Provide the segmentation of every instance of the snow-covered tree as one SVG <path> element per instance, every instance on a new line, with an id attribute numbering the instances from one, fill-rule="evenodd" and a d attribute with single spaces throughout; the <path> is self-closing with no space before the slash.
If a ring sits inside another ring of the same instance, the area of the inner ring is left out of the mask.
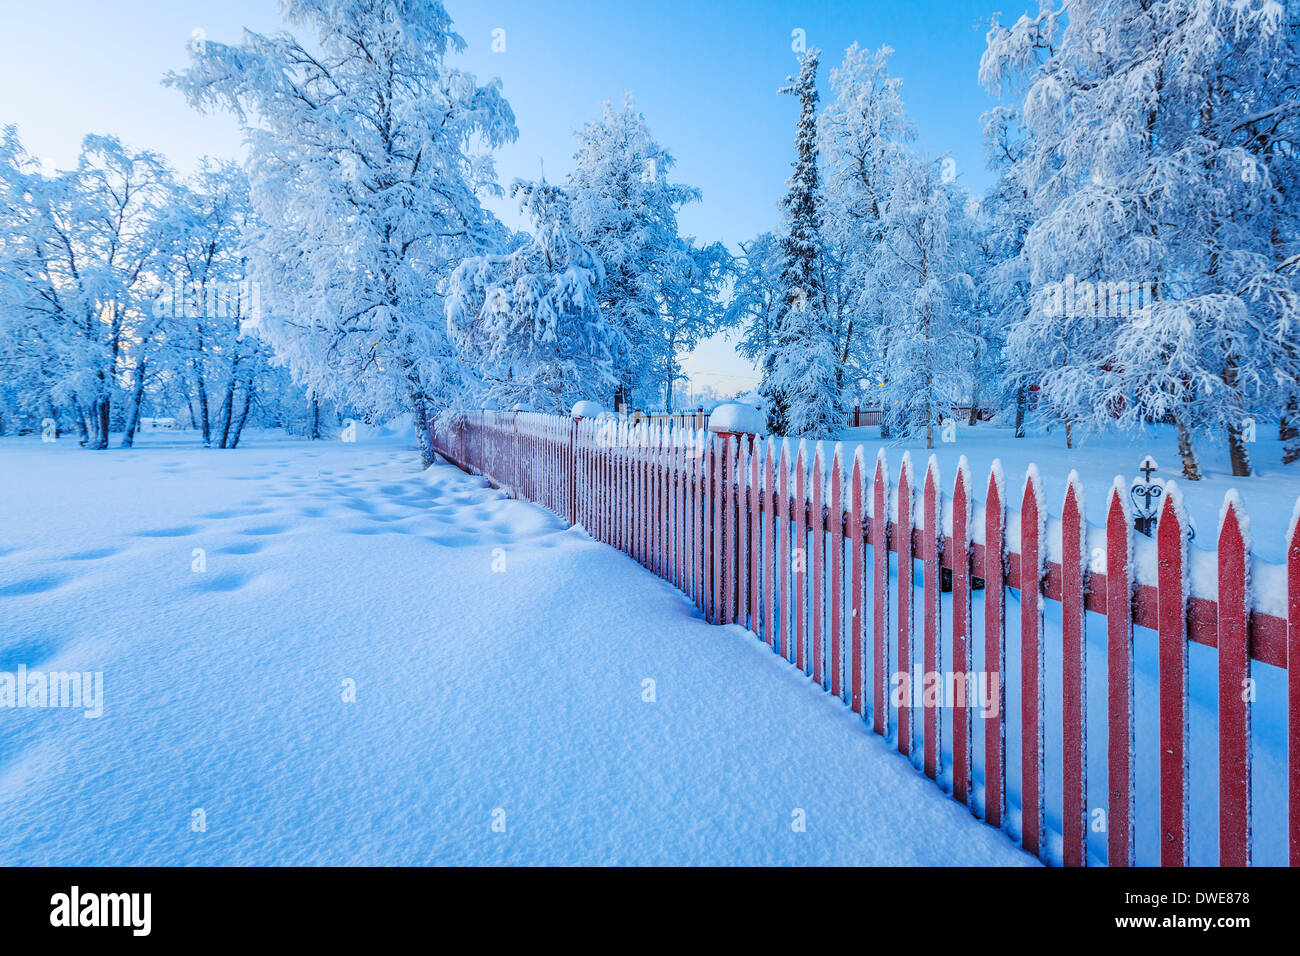
<path id="1" fill-rule="evenodd" d="M 261 318 L 261 289 L 249 279 L 245 237 L 253 234 L 256 225 L 246 175 L 236 163 L 204 161 L 194 178 L 174 188 L 163 220 L 170 232 L 169 272 L 160 286 L 154 311 L 161 319 L 162 354 L 157 357 L 161 372 L 179 377 L 206 443 L 220 448 L 233 447 L 261 388 L 271 386 L 269 346 L 256 334 Z"/>
<path id="2" fill-rule="evenodd" d="M 198 109 L 229 108 L 244 124 L 251 150 L 249 169 L 253 202 L 261 223 L 250 249 L 253 277 L 262 288 L 263 333 L 313 394 L 354 404 L 383 417 L 404 408 L 412 413 L 423 462 L 433 461 L 424 423 L 431 412 L 452 402 L 460 379 L 447 334 L 442 291 L 453 268 L 465 258 L 491 249 L 503 231 L 479 203 L 480 190 L 497 190 L 493 165 L 481 148 L 495 148 L 517 136 L 513 115 L 496 82 L 483 85 L 447 61 L 465 46 L 439 0 L 281 0 L 284 18 L 315 33 L 311 43 L 286 33 L 269 36 L 246 31 L 242 43 L 230 45 L 209 40 L 193 51 L 191 68 L 168 78 Z"/>
<path id="3" fill-rule="evenodd" d="M 565 413 L 577 402 L 617 383 L 615 369 L 625 367 L 627 344 L 623 331 L 601 309 L 598 294 L 605 275 L 600 258 L 576 237 L 570 216 L 569 199 L 560 188 L 547 184 L 516 182 L 511 192 L 520 196 L 521 210 L 531 217 L 536 230 L 511 253 L 485 255 L 464 261 L 453 274 L 447 299 L 447 320 L 452 341 L 483 380 L 486 398 L 507 409 L 520 402 L 536 411 Z"/>
<path id="4" fill-rule="evenodd" d="M 87 136 L 76 169 L 46 174 L 22 146 L 12 126 L 0 138 L 0 334 L 11 345 L 2 352 L 8 374 L 25 383 L 23 404 L 48 409 L 52 418 L 73 421 L 87 446 L 107 449 L 123 381 L 139 376 L 142 337 L 151 333 L 149 284 L 160 263 L 159 208 L 169 188 L 170 174 L 162 158 L 153 152 L 132 150 L 111 136 Z"/>
<path id="5" fill-rule="evenodd" d="M 956 405 L 971 394 L 978 336 L 972 316 L 975 288 L 969 269 L 972 253 L 971 224 L 963 209 L 963 195 L 946 179 L 941 162 L 913 159 L 895 164 L 888 193 L 878 268 L 887 323 L 881 330 L 877 348 L 882 376 L 881 399 L 892 429 L 904 434 L 924 430 L 928 447 L 932 447 L 935 429 Z"/>
<path id="6" fill-rule="evenodd" d="M 780 277 L 782 296 L 774 324 L 774 342 L 764 361 L 761 390 L 768 404 L 769 430 L 774 434 L 821 439 L 830 437 L 841 423 L 840 405 L 841 367 L 836 330 L 828 312 L 822 271 L 821 198 L 817 160 L 817 104 L 816 74 L 821 52 L 813 47 L 800 56 L 800 72 L 780 91 L 793 95 L 801 106 L 796 135 L 796 156 L 783 205 L 787 231 L 782 240 L 783 263 Z"/>
<path id="7" fill-rule="evenodd" d="M 672 383 L 681 375 L 680 357 L 717 329 L 721 311 L 715 299 L 731 261 L 721 243 L 698 248 L 692 238 L 681 235 L 677 216 L 683 206 L 701 200 L 700 190 L 668 180 L 676 160 L 655 138 L 629 95 L 618 109 L 605 102 L 601 118 L 585 125 L 577 134 L 579 146 L 566 186 L 576 236 L 596 253 L 604 265 L 605 276 L 599 292 L 602 310 L 630 345 L 620 360 L 612 393 L 613 405 L 672 403 Z"/>
<path id="8" fill-rule="evenodd" d="M 882 302 L 884 291 L 878 273 L 888 191 L 896 165 L 907 160 L 906 144 L 915 137 L 915 128 L 905 114 L 901 96 L 902 81 L 888 74 L 888 64 L 893 52 L 887 45 L 872 53 L 854 44 L 847 49 L 842 64 L 831 71 L 830 84 L 834 96 L 819 120 L 819 148 L 825 179 L 823 210 L 823 270 L 828 312 L 836 329 L 839 354 L 849 380 L 879 380 L 879 355 L 870 345 L 878 339 L 887 319 Z"/>
<path id="9" fill-rule="evenodd" d="M 1173 420 L 1187 479 L 1201 476 L 1192 438 L 1195 429 L 1219 429 L 1227 436 L 1234 474 L 1251 472 L 1242 432 L 1250 419 L 1264 416 L 1297 378 L 1295 350 L 1289 347 L 1300 312 L 1294 286 L 1295 233 L 1283 227 L 1287 173 L 1295 139 L 1293 19 L 1276 0 L 1182 0 L 1178 2 L 1078 0 L 1065 9 L 1046 5 L 1039 14 L 991 31 L 980 75 L 991 88 L 1028 73 L 1023 112 L 1029 147 L 1016 164 L 1034 204 L 1035 220 L 1024 242 L 1031 285 L 1030 307 L 1009 335 L 1014 354 L 1044 358 L 1039 395 L 1062 418 L 1102 427 L 1114 420 L 1134 429 L 1149 421 Z"/>
<path id="10" fill-rule="evenodd" d="M 780 280 L 784 259 L 780 239 L 770 232 L 764 232 L 748 242 L 740 242 L 741 255 L 734 260 L 734 277 L 722 324 L 727 327 L 739 326 L 742 331 L 737 347 L 738 352 L 750 361 L 761 364 L 772 348 L 775 340 L 775 323 L 784 294 Z"/>

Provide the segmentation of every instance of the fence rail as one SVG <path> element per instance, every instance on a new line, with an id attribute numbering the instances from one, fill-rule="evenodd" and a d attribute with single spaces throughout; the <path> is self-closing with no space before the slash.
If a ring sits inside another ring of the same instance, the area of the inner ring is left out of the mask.
<path id="1" fill-rule="evenodd" d="M 1020 836 L 1026 851 L 1046 856 L 1046 764 L 1062 768 L 1061 858 L 1066 865 L 1087 865 L 1089 827 L 1086 614 L 1105 616 L 1106 864 L 1135 864 L 1135 774 L 1134 625 L 1157 632 L 1160 865 L 1186 865 L 1189 845 L 1188 644 L 1193 642 L 1217 649 L 1218 847 L 1221 866 L 1251 863 L 1251 714 L 1247 685 L 1253 662 L 1286 669 L 1286 833 L 1290 865 L 1300 865 L 1300 666 L 1300 525 L 1288 531 L 1285 617 L 1262 613 L 1252 605 L 1248 521 L 1234 492 L 1227 497 L 1218 540 L 1216 597 L 1190 593 L 1187 521 L 1175 491 L 1164 499 L 1155 534 L 1155 570 L 1139 562 L 1125 490 L 1117 484 L 1108 492 L 1104 545 L 1090 551 L 1082 488 L 1072 473 L 1060 512 L 1060 538 L 1049 537 L 1040 475 L 1031 465 L 1016 499 L 996 463 L 987 480 L 982 510 L 964 458 L 945 497 L 935 459 L 917 476 L 906 453 L 893 481 L 883 450 L 869 469 L 860 448 L 851 460 L 802 445 L 664 424 L 637 424 L 612 418 L 574 420 L 533 413 L 479 412 L 449 430 L 430 433 L 436 450 L 462 469 L 481 474 L 511 495 L 538 503 L 627 554 L 692 597 L 708 621 L 745 626 L 912 758 L 932 781 L 951 780 L 951 795 L 995 827 L 1008 828 L 1008 781 L 1020 784 Z M 1044 722 L 1048 680 L 1045 602 L 1060 606 L 1060 723 L 1049 731 Z M 918 662 L 926 675 L 952 674 L 952 720 L 943 720 L 938 706 L 893 691 Z M 1007 689 L 1020 699 L 1018 777 L 1007 767 Z M 1008 670 L 1008 591 L 1018 593 L 1019 668 Z M 983 686 L 996 688 L 995 706 L 982 709 L 968 698 L 979 663 Z M 973 594 L 983 591 L 982 642 L 976 642 Z"/>

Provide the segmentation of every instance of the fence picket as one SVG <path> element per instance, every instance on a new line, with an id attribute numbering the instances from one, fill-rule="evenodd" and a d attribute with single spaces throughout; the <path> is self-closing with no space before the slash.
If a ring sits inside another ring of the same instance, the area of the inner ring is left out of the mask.
<path id="1" fill-rule="evenodd" d="M 761 481 L 761 467 L 762 447 L 757 440 L 753 440 L 751 447 L 749 485 L 749 492 L 747 504 L 750 524 L 748 542 L 749 627 L 757 636 L 762 634 L 760 615 L 762 579 L 761 565 L 763 552 L 762 523 L 763 491 Z"/>
<path id="2" fill-rule="evenodd" d="M 766 505 L 766 520 L 763 532 L 763 546 L 764 640 L 775 651 L 779 648 L 775 610 L 776 585 L 777 513 L 777 489 L 774 469 L 777 452 L 775 442 L 769 438 L 765 448 L 764 477 L 764 494 Z"/>
<path id="3" fill-rule="evenodd" d="M 1042 789 L 1044 769 L 1043 731 L 1045 652 L 1042 636 L 1043 611 L 1041 594 L 1043 513 L 1039 480 L 1036 468 L 1031 465 L 1026 476 L 1021 509 L 1020 589 L 1021 621 L 1022 824 L 1024 849 L 1041 857 L 1045 810 Z"/>
<path id="4" fill-rule="evenodd" d="M 1061 553 L 1063 662 L 1062 667 L 1063 755 L 1063 858 L 1066 866 L 1086 866 L 1086 795 L 1087 789 L 1086 748 L 1086 656 L 1084 595 L 1086 550 L 1083 491 L 1076 472 L 1071 471 L 1067 481 L 1067 490 L 1062 509 L 1062 549 Z"/>
<path id="5" fill-rule="evenodd" d="M 913 559 L 913 492 L 914 484 L 910 453 L 905 451 L 900 466 L 896 497 L 897 604 L 897 670 L 907 682 L 908 692 L 902 696 L 897 715 L 897 748 L 901 754 L 910 756 L 913 751 L 912 706 L 911 680 L 913 676 L 913 594 L 914 582 Z M 893 677 L 886 672 L 886 681 Z"/>
<path id="6" fill-rule="evenodd" d="M 1000 460 L 995 460 L 991 466 L 986 495 L 985 522 L 985 542 L 983 572 L 985 584 L 985 634 L 984 667 L 989 685 L 997 688 L 999 699 L 992 709 L 993 713 L 985 713 L 985 821 L 992 826 L 1001 828 L 1006 805 L 1005 700 L 1006 659 L 1005 654 L 1005 484 Z"/>
<path id="7" fill-rule="evenodd" d="M 971 709 L 966 702 L 977 685 L 967 676 L 974 673 L 971 651 L 971 621 L 972 599 L 971 593 L 970 472 L 966 456 L 959 457 L 953 493 L 952 530 L 947 546 L 952 576 L 952 619 L 954 684 L 966 688 L 953 706 L 953 797 L 964 805 L 970 805 L 973 754 L 972 743 Z"/>
<path id="8" fill-rule="evenodd" d="M 1133 596 L 1130 572 L 1132 549 L 1132 523 L 1124 480 L 1118 476 L 1110 493 L 1107 512 L 1105 565 L 1106 569 L 1107 651 L 1108 745 L 1108 840 L 1107 865 L 1112 866 L 1132 866 L 1134 861 L 1133 808 L 1134 792 L 1132 756 L 1134 743 L 1133 692 Z"/>
<path id="9" fill-rule="evenodd" d="M 1236 492 L 1230 490 L 1225 499 L 1218 543 L 1218 605 L 1217 622 L 1218 644 L 1219 768 L 1219 824 L 1220 866 L 1250 866 L 1251 803 L 1250 706 L 1253 695 L 1247 626 L 1250 612 L 1248 574 L 1250 556 L 1249 525 Z"/>
<path id="10" fill-rule="evenodd" d="M 1186 699 L 1188 672 L 1185 569 L 1186 555 L 1185 519 L 1181 507 L 1181 498 L 1175 483 L 1171 481 L 1166 488 L 1157 528 L 1158 579 L 1158 667 L 1160 727 L 1160 786 L 1161 862 L 1163 866 L 1185 866 L 1187 862 L 1187 718 Z"/>
<path id="11" fill-rule="evenodd" d="M 842 639 L 843 629 L 844 551 L 842 447 L 837 443 L 834 449 L 831 472 L 830 507 L 829 519 L 831 548 L 830 571 L 831 579 L 829 600 L 830 630 L 830 691 L 835 697 L 843 699 L 843 654 Z"/>
<path id="12" fill-rule="evenodd" d="M 1289 862 L 1291 866 L 1300 866 L 1300 498 L 1294 508 L 1288 537 L 1287 560 L 1287 593 L 1288 623 L 1287 627 L 1288 749 Z"/>
<path id="13" fill-rule="evenodd" d="M 823 508 L 824 486 L 820 443 L 814 450 L 811 478 L 809 581 L 808 591 L 812 678 L 819 686 L 824 686 L 823 647 L 823 624 L 825 589 L 825 575 L 823 565 L 823 557 L 825 553 L 825 533 L 823 521 Z"/>
<path id="14" fill-rule="evenodd" d="M 923 769 L 928 778 L 937 780 L 942 752 L 940 709 L 943 703 L 942 697 L 931 696 L 936 692 L 941 696 L 944 692 L 940 638 L 941 622 L 940 583 L 940 549 L 941 533 L 940 478 L 937 458 L 932 454 L 928 460 L 923 487 L 923 503 L 924 527 L 921 532 L 921 554 L 923 565 L 923 662 L 925 681 L 940 677 L 933 689 L 928 688 L 924 703 L 923 726 Z"/>
<path id="15" fill-rule="evenodd" d="M 783 439 L 780 444 L 780 457 L 778 463 L 779 501 L 779 534 L 778 559 L 779 564 L 778 579 L 779 588 L 780 646 L 782 658 L 792 660 L 790 642 L 791 632 L 790 623 L 792 616 L 790 609 L 790 536 L 791 532 L 790 509 L 788 445 Z"/>
<path id="16" fill-rule="evenodd" d="M 807 674 L 807 630 L 806 626 L 808 571 L 808 543 L 806 481 L 806 459 L 805 443 L 800 440 L 796 455 L 795 500 L 792 505 L 794 528 L 794 541 L 792 586 L 795 590 L 794 601 L 794 635 L 797 669 Z"/>
<path id="17" fill-rule="evenodd" d="M 888 690 L 890 653 L 888 635 L 889 604 L 888 487 L 887 464 L 883 448 L 878 454 L 872 493 L 873 506 L 870 521 L 873 556 L 873 665 L 872 682 L 873 724 L 875 732 L 884 738 L 888 735 L 890 724 L 888 704 Z"/>

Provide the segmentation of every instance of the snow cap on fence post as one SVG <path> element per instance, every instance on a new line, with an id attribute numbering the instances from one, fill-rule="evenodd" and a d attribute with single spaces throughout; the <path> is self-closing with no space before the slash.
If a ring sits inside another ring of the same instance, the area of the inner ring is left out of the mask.
<path id="1" fill-rule="evenodd" d="M 956 526 L 954 513 L 954 523 L 950 531 L 950 536 L 962 540 L 971 540 L 974 508 L 970 505 L 973 489 L 971 469 L 967 458 L 964 454 L 959 456 L 954 481 L 954 493 L 957 481 L 961 481 L 965 490 L 967 498 L 967 505 L 965 519 L 965 527 L 960 529 Z"/>
<path id="2" fill-rule="evenodd" d="M 601 414 L 604 410 L 602 406 L 597 402 L 589 400 L 581 400 L 574 404 L 571 413 L 571 417 L 578 420 L 585 418 L 594 418 Z"/>
<path id="3" fill-rule="evenodd" d="M 730 435 L 762 435 L 765 431 L 765 419 L 763 414 L 756 406 L 733 403 L 726 403 L 715 408 L 709 417 L 708 430 L 726 437 Z"/>

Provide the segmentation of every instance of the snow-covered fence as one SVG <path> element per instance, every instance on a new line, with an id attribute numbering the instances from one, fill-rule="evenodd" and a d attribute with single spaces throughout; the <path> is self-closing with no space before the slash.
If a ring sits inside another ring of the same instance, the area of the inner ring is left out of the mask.
<path id="1" fill-rule="evenodd" d="M 1099 812 L 1104 822 L 1106 864 L 1135 863 L 1136 775 L 1158 774 L 1159 862 L 1166 866 L 1189 862 L 1189 642 L 1217 649 L 1217 814 L 1219 863 L 1244 866 L 1251 862 L 1253 664 L 1285 669 L 1286 831 L 1291 866 L 1300 864 L 1300 521 L 1287 529 L 1287 567 L 1252 568 L 1248 521 L 1234 492 L 1225 501 L 1216 554 L 1188 548 L 1187 519 L 1175 488 L 1164 499 L 1153 541 L 1135 533 L 1123 485 L 1109 489 L 1106 527 L 1087 526 L 1082 489 L 1072 474 L 1057 519 L 1049 520 L 1037 470 L 1032 465 L 1014 499 L 997 463 L 984 483 L 983 503 L 964 458 L 946 496 L 935 459 L 919 477 L 905 454 L 894 480 L 883 451 L 869 469 L 860 449 L 848 461 L 839 449 L 621 420 L 612 416 L 574 419 L 523 412 L 479 412 L 432 439 L 439 452 L 464 469 L 482 474 L 512 495 L 536 502 L 625 552 L 693 598 L 709 622 L 743 625 L 864 719 L 988 824 L 1014 830 L 1008 783 L 1019 788 L 1019 831 L 1026 850 L 1047 858 L 1047 765 L 1061 768 L 1059 860 L 1084 866 Z M 1157 634 L 1158 766 L 1142 765 L 1135 739 L 1134 626 Z M 1105 806 L 1087 796 L 1089 689 L 1105 706 Z M 1105 668 L 1101 676 L 1087 671 L 1087 612 L 1104 617 Z M 1008 700 L 1018 701 L 1019 772 L 1007 767 Z M 1060 720 L 1046 725 L 1047 695 L 1059 678 Z M 905 691 L 919 656 L 925 693 Z M 1009 648 L 1020 665 L 1008 668 Z"/>

